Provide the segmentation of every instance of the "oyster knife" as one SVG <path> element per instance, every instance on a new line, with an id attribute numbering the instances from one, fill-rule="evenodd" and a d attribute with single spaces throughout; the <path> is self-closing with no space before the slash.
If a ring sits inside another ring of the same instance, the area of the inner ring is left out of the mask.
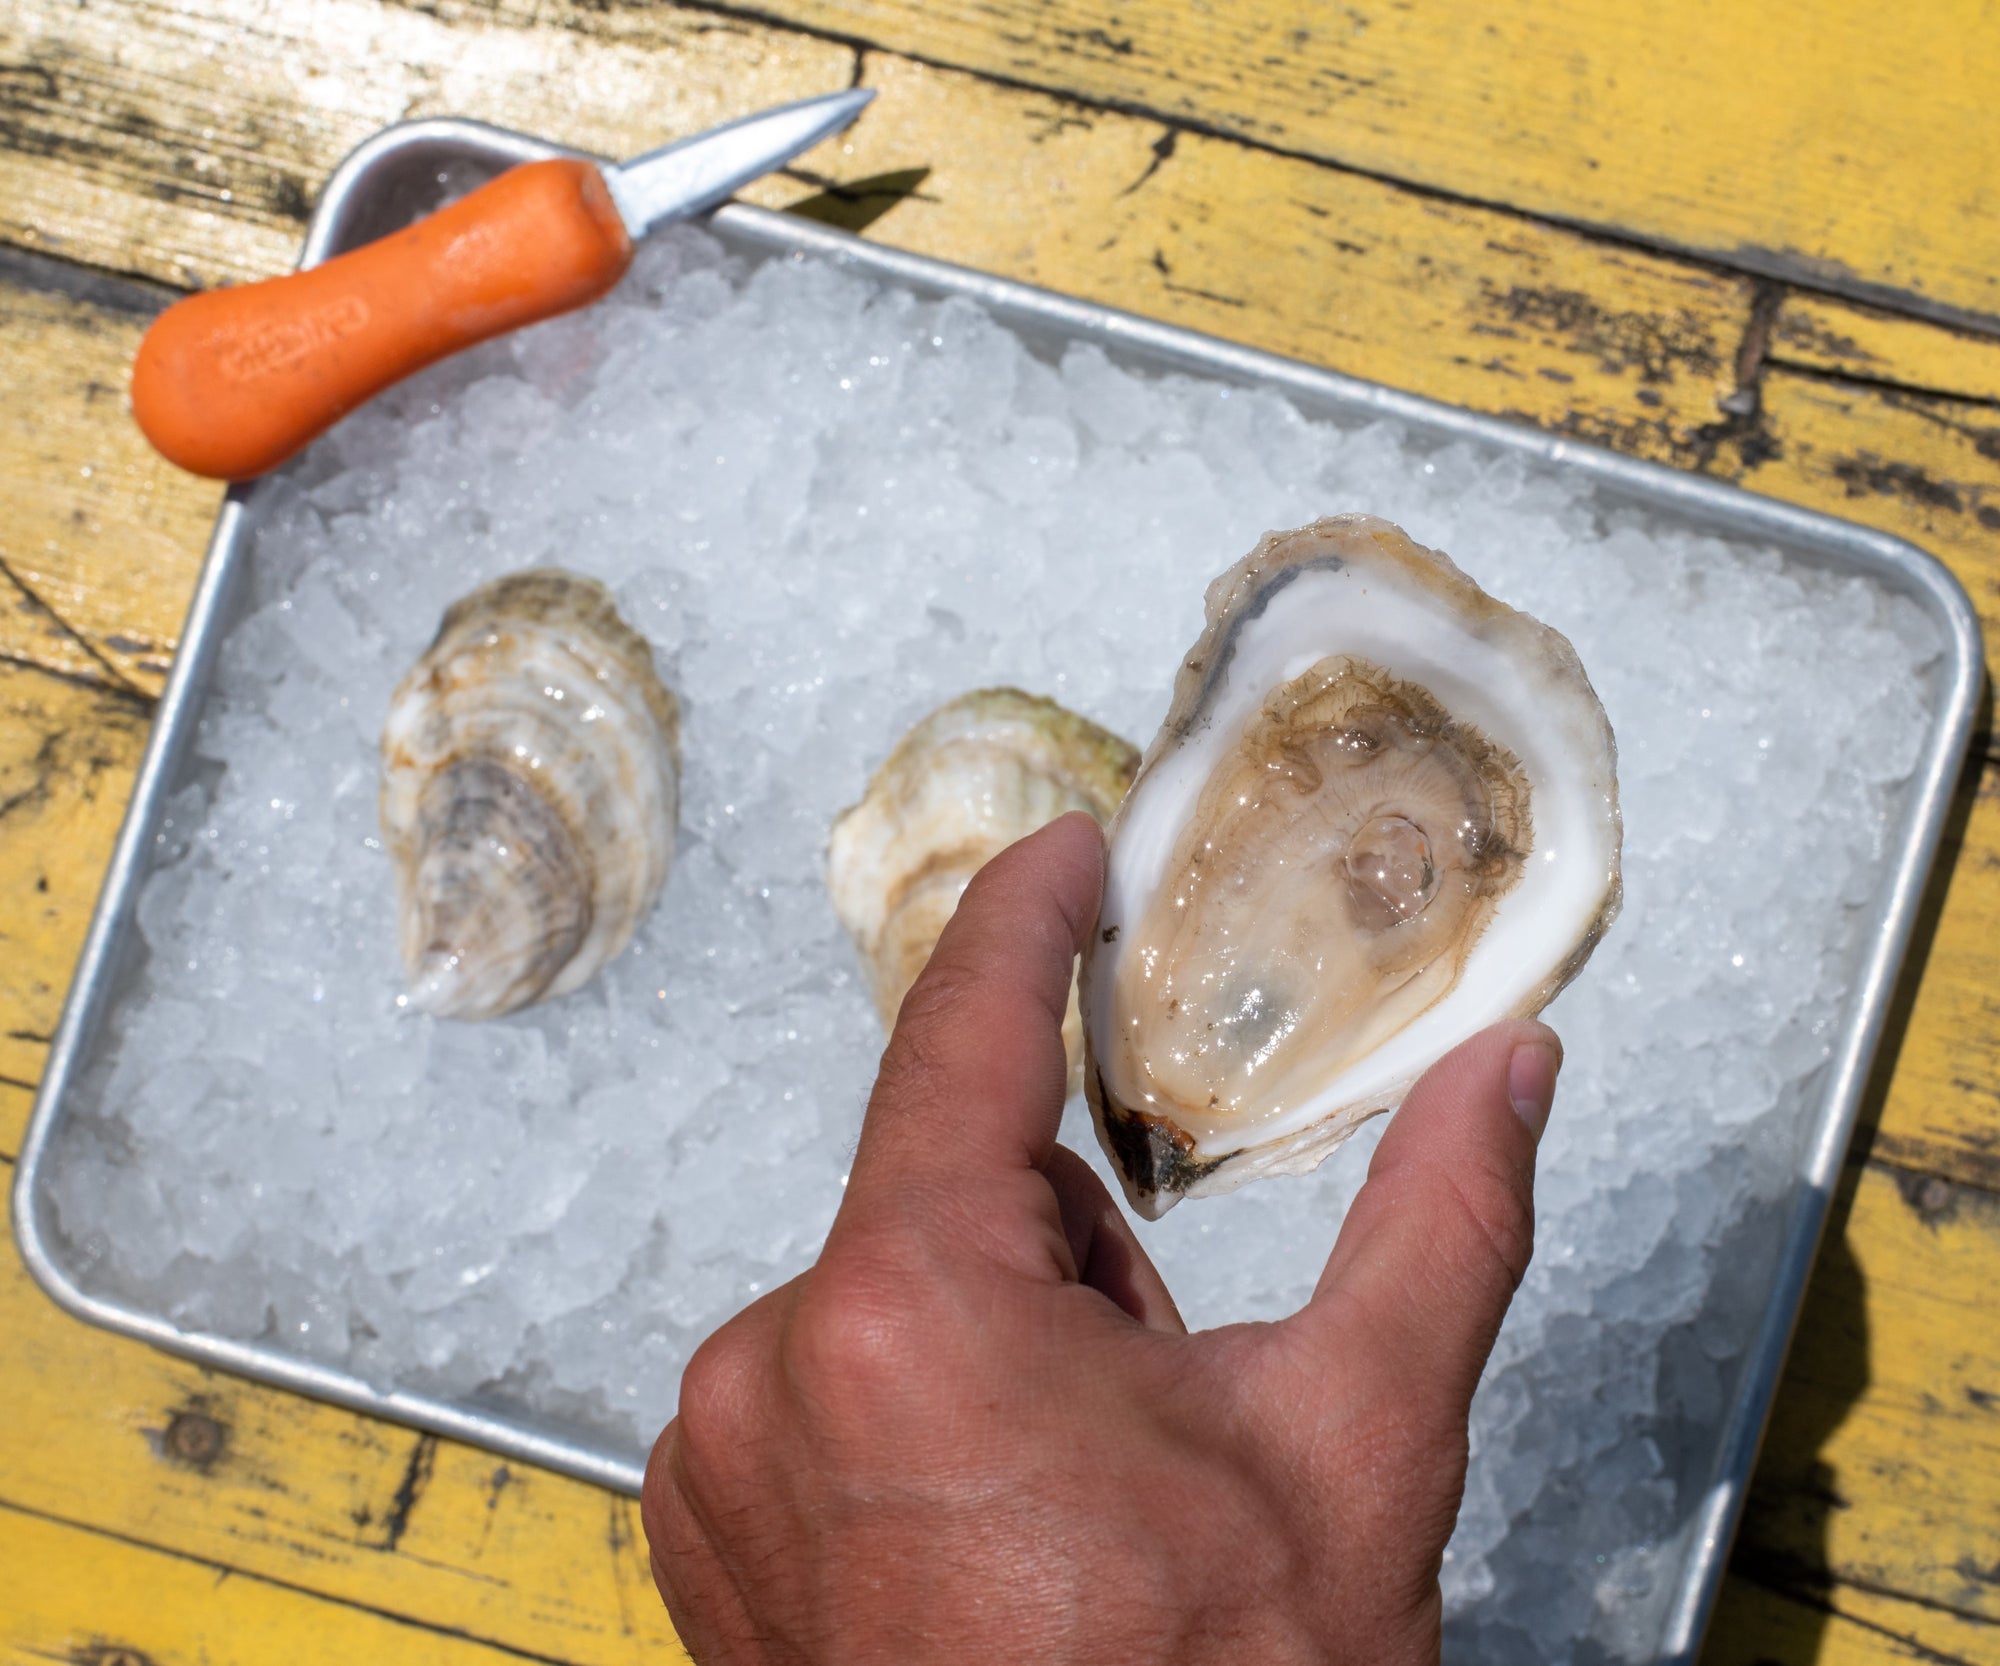
<path id="1" fill-rule="evenodd" d="M 874 95 L 857 89 L 777 107 L 612 166 L 567 157 L 519 165 L 413 226 L 290 276 L 192 295 L 166 310 L 146 333 L 134 362 L 131 392 L 134 415 L 156 450 L 190 472 L 227 480 L 246 480 L 277 466 L 361 403 L 418 370 L 479 341 L 583 306 L 606 294 L 630 266 L 635 240 L 659 225 L 713 208 L 747 183 L 847 126 Z"/>

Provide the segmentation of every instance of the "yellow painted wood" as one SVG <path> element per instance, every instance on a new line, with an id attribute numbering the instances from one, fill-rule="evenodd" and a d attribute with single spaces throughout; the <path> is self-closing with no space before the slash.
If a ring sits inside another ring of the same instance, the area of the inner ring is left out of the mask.
<path id="1" fill-rule="evenodd" d="M 1949 1175 L 2000 1192 L 2000 764 L 1988 763 L 1977 782 L 1960 790 L 1951 865 L 1922 977 L 1897 1054 L 1879 1124 L 1869 1139 L 1873 1153 L 1915 1171 Z"/>
<path id="2" fill-rule="evenodd" d="M 143 704 L 126 695 L 0 662 L 0 1077 L 29 1086 L 38 1081 L 48 1036 L 53 1031 L 145 742 L 147 714 Z M 0 1153 L 15 1150 L 19 1130 L 10 1118 L 0 1122 Z M 0 1100 L 0 1119 L 15 1107 Z"/>
<path id="3" fill-rule="evenodd" d="M 1924 321 L 1801 291 L 1787 292 L 1775 315 L 1769 338 L 1769 356 L 1774 363 L 1866 380 L 1898 384 L 1905 389 L 1983 401 L 2000 401 L 2000 338 L 1945 328 Z"/>
<path id="4" fill-rule="evenodd" d="M 0 147 L 0 241 L 184 287 L 273 274 L 294 263 L 308 205 L 328 172 L 351 147 L 385 124 L 426 115 L 475 115 L 612 155 L 625 155 L 776 102 L 849 85 L 856 61 L 850 48 L 762 26 L 674 8 L 538 4 L 531 0 L 415 7 L 376 0 L 203 0 L 196 6 L 149 0 L 95 6 L 68 0 L 14 0 L 0 15 L 0 62 L 10 65 L 2 94 L 17 139 Z"/>
<path id="5" fill-rule="evenodd" d="M 922 0 L 762 0 L 758 12 L 842 32 L 914 58 L 1170 117 L 1315 158 L 1558 219 L 1607 227 L 1761 269 L 1901 292 L 1929 304 L 2000 315 L 2000 269 L 1992 258 L 1999 205 L 1988 164 L 2000 135 L 1991 89 L 2000 79 L 2000 33 L 1984 0 L 1943 0 L 1916 13 L 1875 0 L 1683 0 L 1672 7 L 1599 5 L 1590 0 L 1358 0 L 1332 8 L 1300 0 L 1127 0 L 1112 10 L 1094 0 L 989 0 L 978 6 L 934 6 Z"/>
<path id="6" fill-rule="evenodd" d="M 1783 296 L 1772 324 L 1758 424 L 1725 424 L 1714 399 L 1733 385 L 1749 293 L 1738 280 L 1480 208 L 1441 202 L 1227 140 L 1123 115 L 869 51 L 863 73 L 883 95 L 855 132 L 764 189 L 764 199 L 795 205 L 827 178 L 865 190 L 812 211 L 875 218 L 869 236 L 1035 279 L 1653 456 L 1702 462 L 1762 489 L 1904 531 L 1944 553 L 1995 617 L 1991 472 L 1981 447 L 1989 344 L 1800 293 Z M 0 61 L 29 66 L 0 85 L 15 141 L 0 139 L 0 237 L 179 282 L 275 271 L 291 261 L 305 192 L 351 139 L 391 115 L 453 108 L 617 151 L 846 78 L 851 49 L 757 25 L 667 9 L 224 0 L 92 6 L 21 0 L 0 19 Z M 0 1456 L 0 1499 L 26 1490 L 47 1510 L 90 1499 L 90 1526 L 566 1661 L 656 1659 L 671 1646 L 648 1587 L 631 1507 L 597 1492 L 475 1453 L 187 1367 L 72 1323 L 38 1296 L 10 1254 L 0 1258 L 0 1416 L 35 1435 Z M 1999 1461 L 1966 1393 L 1953 1406 L 1921 1386 L 1935 1364 L 1947 1389 L 1977 1387 L 1991 1361 L 1969 1293 L 2000 1282 L 1978 1192 L 1931 1239 L 1903 1229 L 1896 1175 L 1874 1169 L 1821 1273 L 1743 1548 L 1760 1584 L 1732 1589 L 1710 1660 L 2000 1660 L 1981 1608 L 1948 1587 L 1994 1509 Z M 53 1016 L 123 796 L 107 734 L 141 707 L 23 670 L 0 705 L 0 783 L 53 776 L 61 790 L 0 814 L 0 933 L 0 1019 L 0 1100 L 0 1154 L 11 1151 Z M 1979 1179 L 1995 1148 L 2000 828 L 1985 801 L 1970 816 L 1875 1148 L 1917 1172 Z M 1 616 L 0 653 L 102 678 L 107 668 L 60 657 L 180 610 L 155 577 L 126 578 L 120 553 L 154 524 L 129 493 L 107 486 L 83 505 L 101 527 L 64 606 L 88 628 Z M 26 374 L 43 376 L 80 463 L 113 416 L 88 390 L 80 318 L 111 335 L 129 324 L 49 302 Z M 1009 12 L 919 18 L 928 40 L 970 25 L 1034 82 L 1043 42 L 995 46 Z M 205 1474 L 167 1447 L 175 1411 L 217 1416 L 230 1433 Z M 39 515 L 62 465 L 0 476 L 0 538 L 18 508 Z M 128 1561 L 75 1548 L 80 1626 L 91 1591 L 135 1579 Z M 1938 199 L 1926 210 L 1939 235 L 1975 246 L 1982 222 Z M 60 898 L 17 929 L 16 898 L 45 872 Z M 259 1654 L 312 1654 L 302 1618 Z M 1280 107 L 1284 75 L 1252 66 L 1250 86 Z M 1831 1528 L 1812 1512 L 1829 1489 L 1842 1501 Z M 1856 377 L 1956 396 L 1930 402 Z M 806 20 L 829 26 L 847 13 L 816 5 Z M 0 449 L 16 413 L 0 398 Z"/>
<path id="7" fill-rule="evenodd" d="M 0 588 L 0 655 L 156 695 L 163 683 L 222 489 L 187 475 L 156 456 L 130 420 L 126 389 L 130 361 L 146 322 L 146 315 L 13 284 L 0 285 L 0 487 Z"/>
<path id="8" fill-rule="evenodd" d="M 1756 490 L 1881 528 L 1910 539 L 1941 557 L 1956 573 L 1983 619 L 1989 670 L 2000 667 L 2000 411 L 1978 403 L 1804 375 L 1773 366 L 1763 377 L 1755 456 L 1747 462 L 1733 447 L 1720 468 Z"/>
<path id="9" fill-rule="evenodd" d="M 1988 1623 L 1993 1634 L 1982 1659 L 2000 1658 L 2000 1326 L 1994 1323 L 1993 1293 L 2000 1268 L 2000 1194 L 1871 1163 L 1851 1181 L 1851 1212 L 1836 1224 L 1816 1271 L 1750 1501 L 1736 1559 L 1752 1571 L 1797 1581 L 1822 1566 L 1847 1583 L 1897 1593 Z"/>
<path id="10" fill-rule="evenodd" d="M 453 1637 L 435 1628 L 243 1575 L 225 1565 L 207 1564 L 99 1535 L 66 1523 L 21 1511 L 0 1496 L 0 1662 L 7 1666 L 47 1666 L 50 1661 L 90 1666 L 258 1666 L 358 1666 L 497 1666 L 516 1658 L 475 1638 Z"/>
<path id="11" fill-rule="evenodd" d="M 25 1082 L 0 1075 L 0 1160 L 12 1161 L 20 1132 L 25 1125 L 31 1109 L 34 1090 Z M 4 1170 L 0 1170 L 0 1186 L 4 1186 L 9 1178 Z"/>
<path id="12" fill-rule="evenodd" d="M 8 1339 L 0 1376 L 0 1425 L 31 1433 L 0 1459 L 0 1501 L 190 1557 L 578 1666 L 667 1665 L 683 1657 L 652 1587 L 636 1502 L 462 1446 L 186 1364 L 68 1318 L 34 1287 L 10 1243 L 0 1255 L 0 1333 Z M 9 1527 L 0 1508 L 0 1661 L 5 1661 Z M 79 1540 L 73 1552 L 85 1565 L 116 1566 L 106 1540 Z M 110 1632 L 87 1600 L 68 1611 Z"/>
<path id="13" fill-rule="evenodd" d="M 1748 282 L 1481 209 L 1423 200 L 1368 179 L 1099 110 L 872 53 L 862 78 L 879 99 L 838 149 L 838 178 L 848 181 L 923 176 L 915 191 L 867 227 L 872 239 L 984 268 L 1493 413 L 1513 416 L 1658 459 L 1695 463 L 1711 449 L 1702 432 L 1722 418 L 1716 400 L 1736 388 L 1735 357 L 1752 309 Z M 789 207 L 804 193 L 782 178 L 751 188 L 751 199 Z"/>
<path id="14" fill-rule="evenodd" d="M 1819 1666 L 1877 1666 L 1889 1662 L 1919 1662 L 1926 1666 L 1989 1666 L 2000 1659 L 2000 1627 L 1893 1595 L 1840 1584 L 1824 1591 L 1784 1594 L 1733 1574 L 1724 1587 L 1702 1656 L 1702 1666 L 1798 1666 L 1809 1661 Z"/>

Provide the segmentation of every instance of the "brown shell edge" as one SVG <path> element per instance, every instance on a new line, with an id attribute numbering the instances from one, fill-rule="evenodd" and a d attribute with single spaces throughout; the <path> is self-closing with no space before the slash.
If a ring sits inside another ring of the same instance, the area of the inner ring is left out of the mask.
<path id="1" fill-rule="evenodd" d="M 1242 1153 L 1237 1151 L 1210 1158 L 1196 1156 L 1193 1137 L 1164 1118 L 1130 1110 L 1109 1097 L 1086 1044 L 1085 1093 L 1100 1140 L 1134 1210 L 1147 1219 L 1156 1219 L 1194 1186 Z"/>

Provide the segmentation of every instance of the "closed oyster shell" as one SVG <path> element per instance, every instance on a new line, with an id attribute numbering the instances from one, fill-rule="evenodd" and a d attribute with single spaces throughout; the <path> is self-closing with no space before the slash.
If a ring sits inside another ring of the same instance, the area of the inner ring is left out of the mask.
<path id="1" fill-rule="evenodd" d="M 829 840 L 827 880 L 836 912 L 858 948 L 884 1028 L 892 1028 L 908 989 L 922 970 L 971 877 L 996 853 L 1065 813 L 1082 809 L 1103 823 L 1111 816 L 1139 764 L 1136 747 L 1049 699 L 1004 687 L 974 691 L 944 704 L 911 729 L 872 778 L 863 799 L 836 819 Z M 1081 1062 L 1080 1024 L 1073 990 L 1065 1030 L 1074 1092 Z"/>
<path id="2" fill-rule="evenodd" d="M 1310 1170 L 1366 1117 L 1393 1108 L 1431 1062 L 1492 1021 L 1539 1012 L 1582 966 L 1619 907 L 1621 830 L 1613 733 L 1571 645 L 1557 632 L 1487 596 L 1449 560 L 1376 517 L 1348 514 L 1268 537 L 1209 588 L 1206 629 L 1181 668 L 1171 709 L 1111 827 L 1104 903 L 1082 975 L 1087 1091 L 1102 1140 L 1136 1209 L 1155 1216 L 1183 1196 L 1225 1191 L 1259 1174 Z"/>
<path id="3" fill-rule="evenodd" d="M 382 739 L 381 823 L 398 882 L 401 949 L 413 1005 L 443 1017 L 485 1020 L 577 989 L 623 948 L 659 893 L 671 860 L 678 807 L 678 702 L 655 674 L 650 647 L 618 614 L 608 590 L 594 579 L 550 567 L 509 574 L 475 590 L 447 610 L 438 634 L 392 695 Z"/>

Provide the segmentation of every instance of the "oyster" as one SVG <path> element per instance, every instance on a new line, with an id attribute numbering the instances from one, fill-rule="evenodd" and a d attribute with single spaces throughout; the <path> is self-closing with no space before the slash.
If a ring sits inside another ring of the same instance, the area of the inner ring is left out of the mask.
<path id="1" fill-rule="evenodd" d="M 1620 833 L 1614 736 L 1573 649 L 1559 633 L 1487 596 L 1448 559 L 1373 516 L 1342 515 L 1266 539 L 1208 589 L 1206 629 L 1179 671 L 1171 709 L 1112 825 L 1104 903 L 1082 971 L 1087 1091 L 1101 1138 L 1136 1209 L 1155 1217 L 1182 1196 L 1226 1191 L 1259 1174 L 1308 1171 L 1368 1116 L 1393 1108 L 1425 1069 L 1458 1042 L 1502 1017 L 1537 1013 L 1580 969 L 1620 905 Z"/>
<path id="2" fill-rule="evenodd" d="M 603 584 L 557 568 L 505 575 L 459 600 L 392 696 L 382 738 L 381 824 L 398 881 L 401 949 L 413 1005 L 441 1016 L 483 1020 L 574 991 L 623 948 L 657 896 L 671 861 L 678 808 L 678 702 L 657 678 L 648 643 L 622 620 Z"/>
<path id="3" fill-rule="evenodd" d="M 1050 700 L 1007 687 L 970 692 L 940 707 L 913 727 L 873 776 L 862 800 L 841 814 L 831 830 L 826 877 L 836 912 L 860 952 L 884 1027 L 892 1027 L 905 995 L 923 968 L 972 875 L 1001 849 L 1071 810 L 1083 810 L 1105 822 L 1121 799 L 1139 761 L 1136 747 Z M 1081 1065 L 1080 1024 L 1073 990 L 1065 1030 L 1074 1092 Z"/>

